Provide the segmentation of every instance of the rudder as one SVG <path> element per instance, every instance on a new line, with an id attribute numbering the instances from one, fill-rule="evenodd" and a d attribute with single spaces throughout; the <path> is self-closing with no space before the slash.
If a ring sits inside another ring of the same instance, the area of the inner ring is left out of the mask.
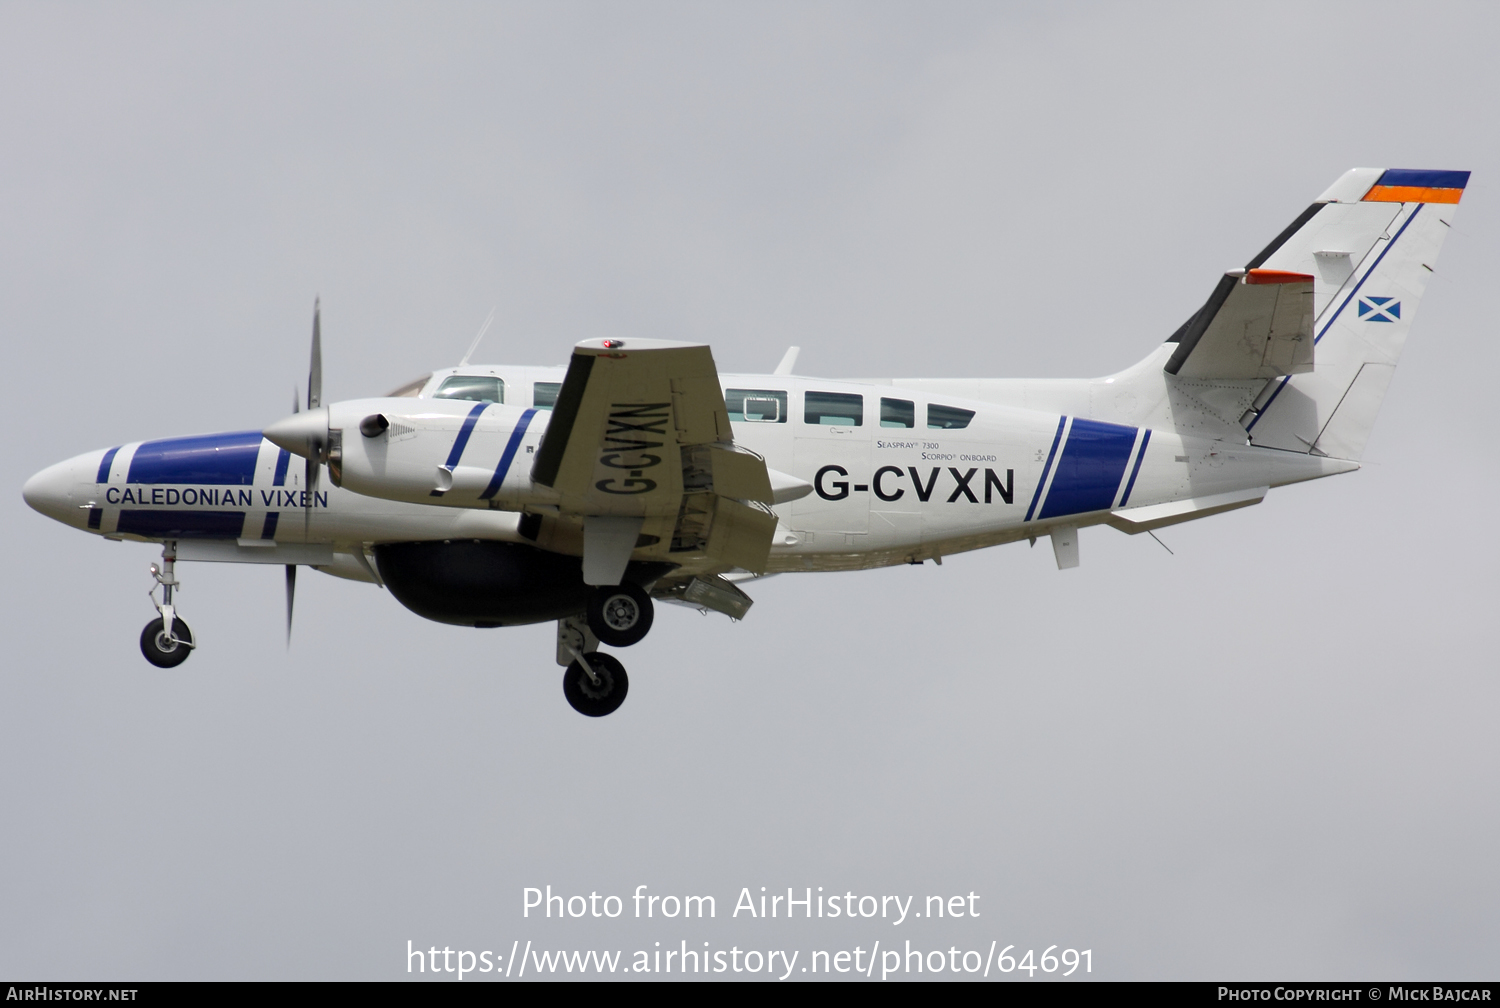
<path id="1" fill-rule="evenodd" d="M 1336 183 L 1260 257 L 1263 268 L 1315 276 L 1314 367 L 1306 373 L 1293 374 L 1268 382 L 1243 420 L 1252 442 L 1260 446 L 1358 460 L 1361 456 L 1470 173 L 1465 171 L 1352 169 Z"/>

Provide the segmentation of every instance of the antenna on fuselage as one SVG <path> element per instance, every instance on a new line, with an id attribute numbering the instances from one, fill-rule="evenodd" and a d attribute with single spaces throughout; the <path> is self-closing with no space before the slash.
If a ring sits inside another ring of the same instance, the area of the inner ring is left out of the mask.
<path id="1" fill-rule="evenodd" d="M 800 347 L 791 345 L 785 353 L 783 357 L 771 374 L 779 376 L 792 374 L 798 357 L 800 352 Z"/>
<path id="2" fill-rule="evenodd" d="M 497 308 L 492 307 L 488 315 L 458 366 L 462 368 L 468 365 L 471 358 L 494 319 Z"/>

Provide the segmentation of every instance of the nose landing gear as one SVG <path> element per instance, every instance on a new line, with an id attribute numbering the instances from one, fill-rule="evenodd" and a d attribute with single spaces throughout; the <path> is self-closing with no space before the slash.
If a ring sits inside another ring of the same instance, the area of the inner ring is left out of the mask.
<path id="1" fill-rule="evenodd" d="M 164 618 L 158 618 L 147 624 L 141 634 L 140 647 L 147 661 L 160 668 L 172 668 L 185 661 L 195 646 L 190 629 L 184 620 L 174 617 L 170 634 L 166 632 Z"/>
<path id="2" fill-rule="evenodd" d="M 576 711 L 590 717 L 601 717 L 612 713 L 624 703 L 629 686 L 628 677 L 622 664 L 611 655 L 600 652 L 594 652 L 585 656 L 581 654 L 566 668 L 563 685 L 565 697 Z"/>
<path id="3" fill-rule="evenodd" d="M 176 616 L 173 600 L 174 589 L 180 585 L 175 577 L 176 541 L 168 541 L 163 544 L 162 562 L 160 566 L 153 564 L 150 569 L 156 583 L 162 590 L 162 602 L 156 602 L 156 586 L 148 593 L 160 616 L 146 625 L 141 634 L 140 645 L 143 656 L 153 665 L 163 668 L 172 668 L 184 662 L 196 646 L 192 634 L 185 621 Z"/>
<path id="4" fill-rule="evenodd" d="M 584 617 L 574 616 L 558 620 L 557 663 L 565 667 L 563 686 L 565 698 L 576 711 L 588 717 L 602 717 L 614 712 L 624 703 L 629 686 L 628 677 L 622 664 L 612 656 L 598 651 L 600 640 L 591 629 L 590 624 Z"/>

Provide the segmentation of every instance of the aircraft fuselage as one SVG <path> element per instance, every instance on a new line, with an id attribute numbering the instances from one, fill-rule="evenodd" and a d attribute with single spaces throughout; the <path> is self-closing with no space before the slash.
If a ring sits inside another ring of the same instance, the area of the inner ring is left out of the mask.
<path id="1" fill-rule="evenodd" d="M 914 391 L 894 384 L 871 384 L 764 375 L 729 375 L 722 378 L 737 443 L 765 457 L 770 467 L 812 484 L 813 493 L 773 508 L 778 522 L 767 572 L 846 570 L 916 562 L 999 543 L 1048 535 L 1053 528 L 1099 524 L 1128 509 L 1274 486 L 1346 470 L 1351 464 L 1161 430 Z M 107 538 L 180 542 L 181 558 L 331 565 L 328 554 L 351 554 L 363 544 L 464 538 L 525 543 L 519 511 L 385 500 L 321 482 L 314 490 L 304 486 L 303 461 L 249 431 L 153 440 L 85 453 L 39 473 L 27 486 L 27 500 L 57 520 Z M 505 381 L 506 399 L 481 410 L 478 421 L 507 442 L 524 414 L 530 414 L 505 476 L 508 487 L 526 481 L 551 410 L 534 406 L 533 386 L 560 383 L 563 369 L 485 369 Z M 467 400 L 405 398 L 368 401 L 412 412 L 469 415 L 478 404 Z M 496 465 L 474 437 L 457 464 L 487 473 Z M 360 577 L 360 569 L 344 564 L 330 572 Z"/>

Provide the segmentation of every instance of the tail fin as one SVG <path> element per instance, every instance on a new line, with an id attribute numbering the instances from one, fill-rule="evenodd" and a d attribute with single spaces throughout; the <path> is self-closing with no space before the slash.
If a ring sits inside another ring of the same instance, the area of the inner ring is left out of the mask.
<path id="1" fill-rule="evenodd" d="M 1243 268 L 1225 273 L 1204 305 L 1162 347 L 1127 369 L 1099 379 L 894 379 L 892 385 L 1137 426 L 1174 429 L 1202 437 L 1250 442 L 1262 446 L 1356 461 L 1361 457 L 1426 284 L 1469 178 L 1470 172 L 1358 168 L 1348 171 Z"/>
<path id="2" fill-rule="evenodd" d="M 1468 180 L 1470 172 L 1357 168 L 1346 173 L 1246 268 L 1260 272 L 1311 275 L 1313 299 L 1311 368 L 1269 380 L 1242 420 L 1255 445 L 1356 460 L 1361 457 L 1418 306 Z M 1198 355 L 1190 347 L 1187 361 Z"/>

